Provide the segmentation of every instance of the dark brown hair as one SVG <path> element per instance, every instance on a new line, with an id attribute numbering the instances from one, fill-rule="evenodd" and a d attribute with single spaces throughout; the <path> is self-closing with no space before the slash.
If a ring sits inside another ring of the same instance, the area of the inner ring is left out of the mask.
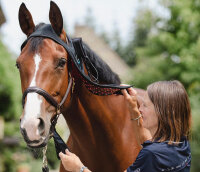
<path id="1" fill-rule="evenodd" d="M 173 142 L 180 142 L 182 137 L 187 137 L 185 138 L 189 139 L 191 124 L 191 109 L 189 99 L 186 91 L 183 85 L 178 81 L 174 80 L 175 81 L 161 81 L 153 83 L 147 87 L 147 92 L 150 99 L 154 105 L 156 113 L 158 116 L 158 127 L 153 139 L 158 139 L 158 141 L 169 141 L 169 144 Z"/>

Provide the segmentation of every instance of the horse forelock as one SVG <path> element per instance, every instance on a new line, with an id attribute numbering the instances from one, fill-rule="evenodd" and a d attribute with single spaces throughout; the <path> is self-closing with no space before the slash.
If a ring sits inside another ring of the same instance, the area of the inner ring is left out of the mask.
<path id="1" fill-rule="evenodd" d="M 37 52 L 40 46 L 42 45 L 43 39 L 46 39 L 42 37 L 34 37 L 32 38 L 31 38 L 29 42 L 30 42 L 28 49 L 30 52 Z M 35 31 L 45 24 L 46 23 L 39 23 L 39 24 L 35 26 L 34 31 Z"/>
<path id="2" fill-rule="evenodd" d="M 42 37 L 34 37 L 30 39 L 30 43 L 28 49 L 30 52 L 37 52 L 38 51 L 40 46 L 42 45 L 43 41 L 44 38 Z"/>

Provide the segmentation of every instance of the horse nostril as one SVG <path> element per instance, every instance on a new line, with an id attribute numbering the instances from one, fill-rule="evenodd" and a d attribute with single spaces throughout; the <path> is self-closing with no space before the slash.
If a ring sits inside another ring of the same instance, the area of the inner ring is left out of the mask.
<path id="1" fill-rule="evenodd" d="M 45 124 L 43 119 L 42 118 L 38 118 L 40 121 L 38 127 L 40 135 L 43 135 L 45 130 Z"/>

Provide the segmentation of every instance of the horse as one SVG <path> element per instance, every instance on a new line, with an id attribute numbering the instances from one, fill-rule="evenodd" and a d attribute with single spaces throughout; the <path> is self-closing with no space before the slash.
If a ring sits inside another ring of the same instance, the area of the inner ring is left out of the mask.
<path id="1" fill-rule="evenodd" d="M 123 95 L 118 95 L 114 94 L 106 96 L 102 96 L 96 95 L 90 92 L 81 79 L 73 81 L 72 86 L 68 83 L 74 72 L 70 70 L 72 64 L 69 62 L 69 52 L 63 46 L 51 39 L 38 36 L 28 39 L 16 61 L 16 65 L 19 70 L 21 81 L 22 94 L 30 87 L 36 86 L 44 90 L 58 102 L 61 102 L 67 90 L 69 90 L 68 95 L 64 101 L 60 110 L 65 119 L 70 131 L 70 135 L 67 142 L 70 151 L 79 156 L 84 165 L 93 171 L 98 172 L 109 172 L 107 171 L 119 172 L 123 171 L 129 167 L 135 160 L 141 148 L 137 134 L 134 130 L 134 125 L 138 125 L 130 120 L 130 116 L 128 108 L 124 100 Z M 24 99 L 24 106 L 22 114 L 20 118 L 20 129 L 25 141 L 29 147 L 35 148 L 45 146 L 50 138 L 51 121 L 55 114 L 56 109 L 42 96 L 34 92 L 29 92 Z M 87 62 L 84 62 L 83 69 L 88 76 L 95 76 L 95 73 L 98 72 L 98 82 L 101 84 L 115 84 L 120 85 L 120 79 L 100 57 L 84 43 L 84 49 L 87 56 L 92 65 L 97 71 L 87 69 Z M 63 27 L 63 20 L 61 12 L 58 6 L 51 0 L 49 15 L 50 24 L 54 31 L 61 40 L 68 45 L 70 41 Z M 19 9 L 19 23 L 22 31 L 28 37 L 37 30 L 43 27 L 44 23 L 34 24 L 31 14 L 23 2 Z M 60 166 L 60 172 L 66 172 L 62 164 Z"/>

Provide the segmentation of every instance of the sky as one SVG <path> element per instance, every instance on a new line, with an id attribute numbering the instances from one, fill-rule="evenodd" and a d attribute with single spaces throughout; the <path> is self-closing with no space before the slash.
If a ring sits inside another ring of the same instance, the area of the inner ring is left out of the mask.
<path id="1" fill-rule="evenodd" d="M 53 0 L 59 7 L 62 13 L 64 22 L 68 29 L 66 32 L 73 35 L 73 29 L 75 24 L 84 24 L 85 18 L 90 7 L 93 16 L 95 20 L 95 27 L 97 30 L 97 32 L 105 31 L 110 35 L 114 29 L 118 29 L 123 40 L 126 41 L 129 36 L 131 28 L 133 26 L 131 22 L 137 14 L 137 10 L 142 7 L 147 8 L 151 8 L 159 14 L 164 15 L 167 13 L 163 12 L 163 8 L 159 6 L 157 0 L 94 0 Z M 3 38 L 3 42 L 7 45 L 10 51 L 19 54 L 20 52 L 20 47 L 21 43 L 25 40 L 26 36 L 22 32 L 19 25 L 18 18 L 18 13 L 19 7 L 23 1 L 31 13 L 35 24 L 42 22 L 49 23 L 48 16 L 49 14 L 50 0 L 0 0 L 1 5 L 3 9 L 7 21 L 1 28 L 0 33 Z"/>

